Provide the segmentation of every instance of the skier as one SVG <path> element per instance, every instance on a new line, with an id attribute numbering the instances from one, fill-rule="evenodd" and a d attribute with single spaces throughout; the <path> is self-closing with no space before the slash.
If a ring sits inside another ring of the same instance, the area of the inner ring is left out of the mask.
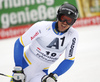
<path id="1" fill-rule="evenodd" d="M 78 40 L 78 32 L 71 26 L 74 24 L 78 17 L 78 12 L 77 8 L 72 5 L 68 3 L 64 3 L 66 4 L 61 5 L 58 10 L 57 13 L 57 21 L 41 21 L 36 23 L 29 28 L 29 30 L 24 33 L 21 37 L 16 40 L 14 47 L 14 56 L 15 66 L 13 72 L 13 77 L 11 81 L 12 82 L 57 82 L 57 78 L 61 75 L 65 73 L 73 65 L 75 58 L 75 54 L 77 46 Z M 63 52 L 65 49 L 65 58 L 54 71 L 49 74 L 48 75 L 48 70 L 51 64 L 53 64 L 60 56 Z M 27 49 L 25 51 L 25 49 L 27 45 Z"/>

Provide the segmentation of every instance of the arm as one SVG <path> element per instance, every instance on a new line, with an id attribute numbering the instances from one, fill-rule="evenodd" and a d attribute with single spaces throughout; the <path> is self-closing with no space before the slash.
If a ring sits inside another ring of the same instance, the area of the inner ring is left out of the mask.
<path id="1" fill-rule="evenodd" d="M 70 68 L 73 64 L 74 62 L 76 49 L 78 41 L 78 37 L 77 33 L 71 36 L 69 44 L 67 46 L 65 54 L 65 60 L 62 61 L 55 71 L 54 71 L 48 75 L 46 75 L 42 78 L 42 82 L 57 82 L 58 75 L 59 76 L 63 74 L 70 69 Z"/>
<path id="2" fill-rule="evenodd" d="M 42 23 L 37 22 L 39 23 L 34 24 L 32 27 L 31 26 L 29 30 L 24 33 L 21 37 L 17 39 L 14 45 L 14 56 L 15 66 L 13 72 L 14 73 L 13 76 L 12 80 L 15 82 L 24 82 L 25 80 L 25 75 L 23 71 L 23 69 L 27 67 L 28 65 L 28 64 L 24 58 L 23 56 L 24 52 L 24 47 L 31 43 L 31 42 L 40 36 L 39 30 L 42 30 L 40 29 L 39 29 L 41 24 Z"/>
<path id="3" fill-rule="evenodd" d="M 29 30 L 24 33 L 21 37 L 17 39 L 14 46 L 14 61 L 15 61 L 15 66 L 21 66 L 23 69 L 29 65 L 27 63 L 23 57 L 23 53 L 24 53 L 24 48 L 26 46 L 29 44 L 34 40 L 40 36 L 40 33 L 39 32 L 42 22 L 35 23 L 35 24 L 29 28 Z M 24 63 L 23 63 L 24 62 Z M 23 63 L 23 64 L 22 63 Z"/>
<path id="4" fill-rule="evenodd" d="M 15 82 L 24 82 L 25 78 L 25 76 L 22 68 L 26 68 L 22 66 L 24 65 L 22 64 L 23 62 L 23 55 L 24 49 L 24 45 L 21 44 L 20 39 L 21 38 L 18 38 L 15 43 L 14 48 L 14 56 L 15 66 L 13 72 L 13 78 L 11 80 Z"/>
<path id="5" fill-rule="evenodd" d="M 24 47 L 20 42 L 20 39 L 18 38 L 15 43 L 14 48 L 14 56 L 15 66 L 21 66 L 22 68 L 22 61 L 23 57 Z"/>
<path id="6" fill-rule="evenodd" d="M 73 65 L 75 57 L 76 50 L 78 41 L 78 36 L 77 32 L 75 33 L 72 34 L 74 35 L 71 35 L 70 41 L 68 45 L 67 46 L 65 53 L 65 61 L 64 59 L 53 73 L 55 73 L 59 76 L 63 74 L 70 69 L 71 66 Z"/>
<path id="7" fill-rule="evenodd" d="M 59 76 L 63 74 L 73 65 L 74 61 L 72 60 L 68 60 L 66 59 L 62 61 L 55 71 L 51 72 L 58 75 Z"/>
<path id="8" fill-rule="evenodd" d="M 58 76 L 62 75 L 64 73 L 71 67 L 74 62 L 75 61 L 70 60 L 66 60 L 66 59 L 62 61 L 55 71 L 51 73 L 48 75 L 43 76 L 42 78 L 42 82 L 57 82 L 57 80 Z"/>

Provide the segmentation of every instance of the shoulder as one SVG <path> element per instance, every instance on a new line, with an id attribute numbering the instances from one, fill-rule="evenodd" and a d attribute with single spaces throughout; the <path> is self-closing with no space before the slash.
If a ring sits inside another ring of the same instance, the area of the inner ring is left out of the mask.
<path id="1" fill-rule="evenodd" d="M 29 28 L 31 29 L 35 29 L 33 30 L 37 29 L 38 31 L 38 29 L 42 30 L 42 29 L 47 27 L 51 25 L 52 25 L 53 22 L 51 21 L 40 21 L 35 23 Z"/>
<path id="2" fill-rule="evenodd" d="M 53 21 L 40 21 L 36 23 L 33 25 L 41 26 L 45 26 L 49 25 L 53 23 Z"/>
<path id="3" fill-rule="evenodd" d="M 70 27 L 68 31 L 68 32 L 70 35 L 74 35 L 78 36 L 78 32 L 75 28 L 71 27 Z"/>
<path id="4" fill-rule="evenodd" d="M 65 34 L 66 38 L 68 38 L 68 35 L 70 39 L 75 38 L 77 38 L 78 40 L 79 36 L 78 32 L 75 28 L 71 27 L 69 29 Z"/>

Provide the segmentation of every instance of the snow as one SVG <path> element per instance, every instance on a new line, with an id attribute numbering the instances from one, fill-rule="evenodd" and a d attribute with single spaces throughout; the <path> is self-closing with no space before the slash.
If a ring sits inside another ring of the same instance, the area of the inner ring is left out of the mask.
<path id="1" fill-rule="evenodd" d="M 64 74 L 58 78 L 58 82 L 99 82 L 100 80 L 100 25 L 93 25 L 95 26 L 90 26 L 86 27 L 76 28 L 79 33 L 79 42 L 76 55 L 75 62 L 71 68 Z M 12 70 L 14 66 L 13 53 L 14 42 L 15 42 L 18 37 L 14 38 L 7 39 L 1 40 L 0 41 L 0 73 L 6 74 L 8 75 L 12 75 Z M 56 68 L 60 61 L 64 58 L 64 53 L 59 60 L 50 67 L 50 71 L 48 72 L 50 72 Z M 0 82 L 9 82 L 10 80 L 10 78 L 9 77 L 1 76 L 0 77 Z"/>

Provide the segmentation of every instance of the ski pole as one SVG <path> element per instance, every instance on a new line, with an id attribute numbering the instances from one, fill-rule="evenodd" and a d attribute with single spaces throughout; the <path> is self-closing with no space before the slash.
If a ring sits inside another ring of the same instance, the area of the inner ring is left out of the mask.
<path id="1" fill-rule="evenodd" d="M 0 73 L 0 75 L 13 78 L 13 76 L 7 75 Z"/>

